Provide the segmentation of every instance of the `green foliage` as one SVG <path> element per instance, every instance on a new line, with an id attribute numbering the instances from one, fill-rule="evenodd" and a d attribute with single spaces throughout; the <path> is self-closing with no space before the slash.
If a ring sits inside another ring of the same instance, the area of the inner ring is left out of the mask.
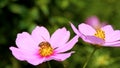
<path id="1" fill-rule="evenodd" d="M 31 33 L 32 29 L 37 25 L 42 26 L 44 26 L 52 33 L 57 29 L 61 27 L 65 27 L 70 31 L 72 35 L 70 36 L 72 37 L 75 35 L 71 28 L 69 23 L 70 21 L 76 25 L 76 26 L 81 23 L 84 22 L 87 17 L 94 15 L 98 16 L 102 22 L 103 21 L 108 22 L 108 23 L 113 25 L 115 29 L 120 29 L 120 7 L 119 9 L 120 4 L 120 0 L 0 0 L 0 47 L 1 45 L 0 50 L 0 68 L 33 68 L 36 66 L 33 66 L 25 62 L 21 62 L 21 61 L 15 59 L 11 53 L 11 52 L 9 49 L 10 46 L 12 46 L 16 45 L 15 42 L 16 37 L 17 33 L 20 33 L 24 31 L 29 32 Z M 120 52 L 119 54 L 120 48 L 101 48 L 96 52 L 90 61 L 87 67 L 88 68 L 120 68 Z M 63 62 L 50 61 L 53 68 L 59 67 L 62 68 L 82 68 L 83 64 L 85 63 L 86 59 L 90 54 L 92 52 L 93 48 L 92 46 L 85 43 L 81 40 L 79 38 L 79 41 L 72 50 L 74 50 L 77 52 L 74 54 L 69 58 Z M 45 68 L 46 66 L 46 64 L 44 62 L 42 65 L 41 63 L 41 68 Z M 54 66 L 55 64 L 59 66 Z"/>

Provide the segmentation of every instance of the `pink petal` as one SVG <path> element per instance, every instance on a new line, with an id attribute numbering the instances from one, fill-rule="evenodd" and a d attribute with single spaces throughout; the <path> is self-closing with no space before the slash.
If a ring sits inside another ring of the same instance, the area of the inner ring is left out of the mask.
<path id="1" fill-rule="evenodd" d="M 41 58 L 38 54 L 29 52 L 30 53 L 26 52 L 24 51 L 26 50 L 22 50 L 15 47 L 10 47 L 10 51 L 11 50 L 13 55 L 14 55 L 16 59 L 23 61 L 27 61 L 29 63 L 33 65 L 37 65 L 43 63 L 45 59 L 46 58 Z"/>
<path id="2" fill-rule="evenodd" d="M 105 41 L 107 42 L 111 42 L 115 41 L 120 40 L 120 31 L 118 30 L 114 31 L 113 34 L 112 32 L 110 37 L 109 35 L 109 38 Z"/>
<path id="3" fill-rule="evenodd" d="M 105 41 L 107 42 L 111 42 L 115 41 L 120 40 L 120 31 L 118 30 L 116 30 L 114 31 L 111 25 L 106 25 L 108 26 L 104 26 L 102 29 L 104 32 L 105 30 Z"/>
<path id="4" fill-rule="evenodd" d="M 56 54 L 53 56 L 51 57 L 55 58 L 53 59 L 59 61 L 63 61 L 70 57 L 73 52 L 74 54 L 73 50 L 72 52 L 60 54 Z"/>
<path id="5" fill-rule="evenodd" d="M 38 44 L 43 41 L 49 41 L 50 37 L 48 30 L 44 27 L 40 26 L 42 27 L 37 26 L 32 32 L 32 36 L 33 38 L 36 42 Z"/>
<path id="6" fill-rule="evenodd" d="M 71 23 L 70 24 L 73 30 L 77 35 L 81 36 L 81 34 L 75 26 Z"/>
<path id="7" fill-rule="evenodd" d="M 27 58 L 27 60 L 26 61 L 31 64 L 34 65 L 38 65 L 43 63 L 44 61 L 45 63 L 45 58 L 42 58 L 38 56 L 34 56 L 31 58 Z M 30 55 L 30 57 L 31 57 L 31 56 Z"/>
<path id="8" fill-rule="evenodd" d="M 22 61 L 25 60 L 24 55 L 20 50 L 21 49 L 19 49 L 15 47 L 11 47 L 9 48 L 12 52 L 12 53 L 15 57 L 17 59 Z"/>
<path id="9" fill-rule="evenodd" d="M 101 39 L 94 36 L 85 36 L 87 37 L 83 39 L 84 41 L 92 44 L 96 44 L 100 45 L 104 43 L 104 40 Z"/>
<path id="10" fill-rule="evenodd" d="M 33 65 L 38 65 L 43 63 L 44 61 L 45 63 L 45 58 L 41 57 L 38 53 L 38 50 L 35 51 L 37 52 L 29 52 L 25 50 L 20 49 L 22 50 L 21 51 L 24 55 L 25 60 L 29 63 Z"/>
<path id="11" fill-rule="evenodd" d="M 113 35 L 109 38 L 109 42 L 120 40 L 120 30 L 115 30 L 114 33 L 110 34 Z"/>
<path id="12" fill-rule="evenodd" d="M 69 42 L 64 45 L 57 48 L 56 51 L 59 52 L 64 52 L 70 50 L 72 47 L 73 49 L 73 47 L 78 41 L 79 36 L 76 35 L 76 36 L 72 38 Z"/>
<path id="13" fill-rule="evenodd" d="M 120 41 L 117 41 L 113 42 L 107 42 L 104 44 L 102 45 L 104 46 L 115 47 L 120 47 Z"/>
<path id="14" fill-rule="evenodd" d="M 107 25 L 103 27 L 102 26 L 102 30 L 103 30 L 108 33 L 109 31 L 109 33 L 113 31 L 114 31 L 111 25 Z"/>
<path id="15" fill-rule="evenodd" d="M 114 31 L 111 25 L 107 25 L 101 28 L 105 33 L 105 41 L 108 42 L 111 40 L 109 38 L 113 35 L 111 35 Z"/>
<path id="16" fill-rule="evenodd" d="M 77 29 L 72 23 L 70 23 L 73 30 L 76 34 L 82 38 L 85 38 L 85 36 L 78 30 Z"/>
<path id="17" fill-rule="evenodd" d="M 18 47 L 18 48 L 28 51 L 33 51 L 37 48 L 38 44 L 35 43 L 35 42 L 27 32 L 23 32 L 23 33 L 17 35 L 16 44 Z"/>
<path id="18" fill-rule="evenodd" d="M 101 26 L 99 20 L 96 16 L 92 16 L 90 17 L 86 20 L 86 24 L 87 24 L 93 27 L 93 28 L 97 28 Z"/>
<path id="19" fill-rule="evenodd" d="M 10 47 L 10 49 L 12 52 L 12 53 L 15 57 L 16 58 L 19 60 L 23 61 L 27 61 L 29 63 L 33 65 L 37 65 L 43 63 L 45 59 L 46 58 L 41 58 L 38 54 L 29 52 L 30 53 L 26 52 L 24 51 L 26 50 L 21 50 L 15 47 Z"/>
<path id="20" fill-rule="evenodd" d="M 52 35 L 50 41 L 51 45 L 55 48 L 60 46 L 66 43 L 68 40 L 70 36 L 70 32 L 65 29 L 67 28 L 63 28 L 56 30 Z"/>
<path id="21" fill-rule="evenodd" d="M 96 30 L 95 32 L 95 29 L 94 29 L 89 25 L 83 23 L 78 26 L 80 32 L 85 35 L 91 35 L 91 36 L 95 34 Z"/>

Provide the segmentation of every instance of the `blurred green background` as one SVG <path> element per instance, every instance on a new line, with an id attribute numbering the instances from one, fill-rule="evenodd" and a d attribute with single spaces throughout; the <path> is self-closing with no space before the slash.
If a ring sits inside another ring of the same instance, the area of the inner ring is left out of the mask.
<path id="1" fill-rule="evenodd" d="M 73 37 L 75 35 L 70 26 L 69 21 L 71 21 L 77 28 L 77 25 L 85 21 L 86 18 L 90 16 L 96 15 L 101 21 L 105 21 L 112 25 L 114 28 L 115 29 L 120 29 L 120 0 L 0 0 L 0 68 L 36 68 L 36 66 L 33 66 L 26 62 L 17 60 L 14 57 L 9 49 L 10 46 L 15 46 L 15 40 L 18 32 L 19 33 L 20 33 L 24 31 L 31 33 L 32 29 L 37 25 L 46 27 L 50 32 L 51 34 L 57 29 L 62 27 L 66 27 L 71 33 L 71 37 Z M 93 56 L 87 66 L 87 68 L 120 68 L 120 48 L 114 48 L 106 47 L 98 50 Z M 66 60 L 62 62 L 52 61 L 50 61 L 52 68 L 82 68 L 83 64 L 85 63 L 86 59 L 90 54 L 92 52 L 93 48 L 92 46 L 86 43 L 84 43 L 80 38 L 79 41 L 74 47 L 72 50 L 77 51 L 71 57 Z M 40 68 L 48 68 L 46 63 L 44 63 L 40 65 L 39 64 Z"/>

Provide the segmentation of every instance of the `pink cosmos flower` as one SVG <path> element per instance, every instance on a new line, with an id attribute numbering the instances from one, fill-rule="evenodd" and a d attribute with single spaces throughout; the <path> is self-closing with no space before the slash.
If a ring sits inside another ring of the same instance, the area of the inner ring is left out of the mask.
<path id="1" fill-rule="evenodd" d="M 61 28 L 57 30 L 53 33 L 51 37 L 50 36 L 50 35 L 47 29 L 46 28 L 41 26 L 42 27 L 37 26 L 32 32 L 31 34 L 30 34 L 26 32 L 20 33 L 17 35 L 16 42 L 17 47 L 10 47 L 10 51 L 11 50 L 13 55 L 14 55 L 16 59 L 23 61 L 27 61 L 29 63 L 33 65 L 37 65 L 50 60 L 64 61 L 66 59 L 71 56 L 72 53 L 74 53 L 74 51 L 68 52 L 66 54 L 66 51 L 70 50 L 75 44 L 78 40 L 79 37 L 77 35 L 74 37 L 69 41 L 68 41 L 70 36 L 70 32 L 65 29 L 67 28 Z"/>
<path id="2" fill-rule="evenodd" d="M 108 25 L 105 23 L 100 24 L 100 23 L 97 17 L 95 16 L 93 16 L 89 18 L 86 20 L 86 23 L 82 23 L 78 25 L 78 29 L 76 29 L 76 28 L 71 22 L 71 26 L 74 32 L 78 35 L 86 42 L 97 45 L 104 46 L 116 47 L 120 47 L 120 30 L 114 30 L 111 25 Z"/>

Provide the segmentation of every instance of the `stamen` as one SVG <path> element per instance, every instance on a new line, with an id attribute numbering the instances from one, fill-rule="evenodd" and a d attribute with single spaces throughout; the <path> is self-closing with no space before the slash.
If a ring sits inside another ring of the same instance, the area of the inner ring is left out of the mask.
<path id="1" fill-rule="evenodd" d="M 50 44 L 51 43 L 45 42 L 41 42 L 39 45 L 40 48 L 39 51 L 40 56 L 45 57 L 47 57 L 53 54 L 53 50 L 54 51 Z"/>
<path id="2" fill-rule="evenodd" d="M 97 29 L 95 35 L 94 33 L 95 36 L 104 40 L 105 40 L 105 32 L 103 30 L 99 29 Z"/>

